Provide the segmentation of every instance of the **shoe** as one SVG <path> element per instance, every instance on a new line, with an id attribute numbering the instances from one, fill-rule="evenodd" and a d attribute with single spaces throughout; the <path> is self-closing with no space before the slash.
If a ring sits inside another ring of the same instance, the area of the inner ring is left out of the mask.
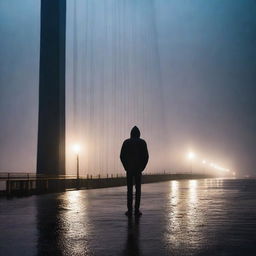
<path id="1" fill-rule="evenodd" d="M 132 211 L 129 211 L 129 210 L 125 212 L 125 215 L 129 217 L 133 216 L 132 215 Z"/>
<path id="2" fill-rule="evenodd" d="M 135 210 L 134 215 L 137 216 L 137 217 L 142 215 L 142 212 L 138 210 Z"/>

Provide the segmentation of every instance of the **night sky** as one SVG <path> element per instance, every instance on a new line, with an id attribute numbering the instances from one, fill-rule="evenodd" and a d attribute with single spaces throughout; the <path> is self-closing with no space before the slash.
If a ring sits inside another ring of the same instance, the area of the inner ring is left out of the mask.
<path id="1" fill-rule="evenodd" d="M 198 0 L 134 0 L 86 1 L 78 0 L 77 5 L 77 72 L 77 94 L 82 95 L 88 81 L 83 79 L 83 75 L 88 77 L 90 70 L 97 74 L 91 76 L 95 84 L 94 98 L 85 100 L 77 98 L 77 116 L 84 117 L 78 130 L 80 134 L 86 126 L 88 111 L 87 105 L 96 106 L 94 123 L 98 125 L 94 135 L 103 127 L 97 120 L 103 119 L 105 129 L 103 150 L 108 151 L 104 156 L 99 155 L 98 159 L 102 163 L 96 168 L 104 168 L 106 162 L 107 169 L 120 168 L 114 164 L 118 160 L 119 146 L 125 137 L 129 136 L 129 131 L 134 122 L 139 123 L 140 112 L 136 112 L 136 106 L 140 109 L 140 99 L 145 97 L 145 106 L 152 114 L 150 119 L 146 116 L 141 125 L 145 137 L 151 144 L 152 152 L 157 152 L 161 148 L 165 160 L 158 161 L 160 154 L 152 153 L 151 158 L 152 168 L 159 170 L 165 168 L 180 170 L 186 168 L 185 155 L 188 150 L 193 150 L 201 158 L 216 162 L 243 175 L 250 174 L 256 176 L 256 142 L 255 133 L 256 127 L 255 102 L 256 68 L 256 0 L 216 0 L 212 1 Z M 0 7 L 0 171 L 34 171 L 36 164 L 39 58 L 40 32 L 40 0 L 0 0 Z M 67 115 L 67 135 L 72 134 L 72 107 L 74 95 L 70 96 L 74 74 L 74 45 L 73 16 L 74 1 L 69 0 L 67 16 Z M 123 107 L 122 112 L 116 113 L 121 102 L 109 103 L 105 98 L 109 90 L 116 90 L 115 97 L 125 91 L 127 81 L 123 82 L 123 91 L 118 86 L 124 78 L 126 73 L 134 87 L 129 90 L 129 95 L 135 92 L 137 88 L 141 88 L 134 99 L 134 113 L 127 114 L 130 118 L 119 123 L 113 116 L 124 116 L 127 109 Z M 116 62 L 129 56 L 131 64 L 120 65 Z M 145 83 L 149 80 L 151 96 L 145 96 Z M 119 130 L 119 126 L 122 131 L 112 144 L 113 130 Z M 100 73 L 104 79 L 104 87 L 99 87 L 102 82 L 96 80 Z M 114 66 L 119 75 L 109 76 L 113 70 L 109 66 Z M 116 156 L 115 162 L 108 161 L 108 154 Z M 112 121 L 112 126 L 106 126 L 108 114 Z M 104 88 L 104 96 L 96 93 L 100 88 Z M 146 57 L 148 63 L 145 71 L 142 64 Z M 121 16 L 118 11 L 122 11 L 125 17 L 120 23 Z M 101 104 L 106 104 L 106 109 L 101 111 Z M 128 41 L 133 34 L 136 41 Z M 135 86 L 143 80 L 143 87 Z M 160 139 L 154 137 L 157 133 L 161 135 Z M 147 133 L 148 123 L 152 129 Z M 94 31 L 93 35 L 83 31 Z M 73 161 L 69 166 L 71 173 Z M 147 102 L 152 102 L 148 108 Z M 161 145 L 155 146 L 161 140 Z M 86 11 L 91 10 L 88 16 Z M 85 56 L 86 61 L 80 56 Z"/>

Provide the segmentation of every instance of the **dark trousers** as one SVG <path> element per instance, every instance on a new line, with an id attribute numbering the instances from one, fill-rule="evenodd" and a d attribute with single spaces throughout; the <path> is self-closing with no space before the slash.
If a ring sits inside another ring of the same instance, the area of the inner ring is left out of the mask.
<path id="1" fill-rule="evenodd" d="M 135 187 L 136 191 L 135 196 L 135 212 L 137 209 L 138 211 L 140 207 L 141 191 L 141 173 L 126 172 L 127 182 L 127 207 L 129 211 L 132 211 L 133 205 L 133 181 L 135 181 Z"/>

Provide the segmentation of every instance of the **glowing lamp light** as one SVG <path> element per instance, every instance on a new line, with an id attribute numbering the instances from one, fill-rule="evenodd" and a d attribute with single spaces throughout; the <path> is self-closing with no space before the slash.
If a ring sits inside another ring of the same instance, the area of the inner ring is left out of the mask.
<path id="1" fill-rule="evenodd" d="M 209 167 L 208 166 L 217 171 L 231 173 L 229 174 L 233 174 L 233 176 L 236 176 L 236 173 L 229 169 L 222 166 L 217 163 L 210 161 L 208 157 L 208 160 L 204 159 L 201 159 L 199 162 L 204 165 L 203 169 L 205 169 L 205 167 Z M 189 161 L 190 159 L 191 174 L 192 172 L 192 166 L 194 162 L 193 160 L 198 157 L 196 155 L 193 151 L 189 151 L 186 155 L 186 157 Z"/>
<path id="2" fill-rule="evenodd" d="M 196 156 L 194 152 L 189 152 L 187 156 L 188 158 L 188 159 L 192 160 L 196 158 Z"/>
<path id="3" fill-rule="evenodd" d="M 79 153 L 81 150 L 81 146 L 77 143 L 73 145 L 72 148 L 73 151 L 76 155 L 76 164 L 77 180 L 78 180 L 80 176 L 79 171 Z"/>
<path id="4" fill-rule="evenodd" d="M 81 146 L 78 144 L 74 144 L 72 148 L 72 151 L 73 149 L 74 153 L 79 154 L 79 153 L 81 150 Z"/>

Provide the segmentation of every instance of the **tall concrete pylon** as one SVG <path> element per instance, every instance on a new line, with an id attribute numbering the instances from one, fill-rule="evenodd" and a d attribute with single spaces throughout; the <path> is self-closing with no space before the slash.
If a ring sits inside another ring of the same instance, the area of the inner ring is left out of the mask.
<path id="1" fill-rule="evenodd" d="M 40 62 L 39 85 L 39 109 L 38 132 L 37 157 L 37 174 L 58 175 L 65 175 L 65 67 L 66 21 L 66 0 L 41 0 L 41 28 L 40 51 Z"/>

